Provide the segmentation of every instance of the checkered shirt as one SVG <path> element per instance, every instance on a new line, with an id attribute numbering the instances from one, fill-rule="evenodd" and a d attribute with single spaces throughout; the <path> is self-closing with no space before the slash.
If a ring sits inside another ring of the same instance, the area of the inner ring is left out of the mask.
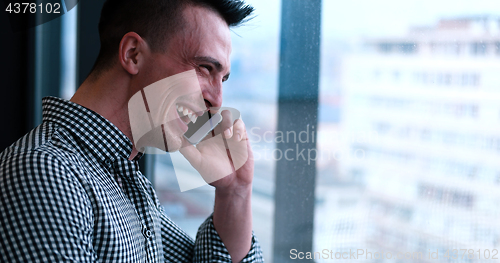
<path id="1" fill-rule="evenodd" d="M 138 169 L 138 157 L 133 160 L 128 160 L 133 147 L 131 141 L 114 125 L 98 114 L 77 104 L 58 98 L 48 97 L 43 99 L 43 123 L 9 147 L 0 154 L 0 262 L 193 262 L 231 262 L 231 258 L 214 227 L 210 216 L 200 227 L 195 242 L 164 214 L 151 183 Z M 254 235 L 251 249 L 242 262 L 263 262 L 262 252 Z"/>

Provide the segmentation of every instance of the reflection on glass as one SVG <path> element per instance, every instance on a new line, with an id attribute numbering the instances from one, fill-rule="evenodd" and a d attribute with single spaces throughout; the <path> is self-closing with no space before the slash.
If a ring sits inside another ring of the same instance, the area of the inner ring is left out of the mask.
<path id="1" fill-rule="evenodd" d="M 432 18 L 428 14 L 409 12 L 394 2 L 393 8 L 402 8 L 400 14 L 392 15 L 382 6 L 370 12 L 379 14 L 380 20 L 371 25 L 361 18 L 367 11 L 362 8 L 356 9 L 347 5 L 343 11 L 355 16 L 339 26 L 341 15 L 324 19 L 320 108 L 320 122 L 318 141 L 322 158 L 318 162 L 318 183 L 316 189 L 315 239 L 314 251 L 326 249 L 334 253 L 357 250 L 358 259 L 349 258 L 343 261 L 356 262 L 363 260 L 381 262 L 395 262 L 400 252 L 404 262 L 480 262 L 492 251 L 500 248 L 500 230 L 498 220 L 500 213 L 500 166 L 498 160 L 500 156 L 500 76 L 500 58 L 498 49 L 500 37 L 500 17 L 477 15 L 494 10 L 484 0 L 474 7 L 448 10 L 446 6 L 438 4 L 431 8 Z M 324 14 L 338 13 L 344 6 L 324 2 Z M 332 118 L 336 112 L 324 108 L 340 110 L 340 119 Z M 356 1 L 361 6 L 371 6 L 367 1 Z M 397 25 L 390 26 L 389 19 L 397 19 Z M 458 249 L 458 259 L 452 260 L 457 255 L 452 249 Z M 467 249 L 464 258 L 460 249 Z M 423 1 L 422 5 L 428 5 L 430 1 Z M 403 23 L 405 30 L 400 30 Z"/>

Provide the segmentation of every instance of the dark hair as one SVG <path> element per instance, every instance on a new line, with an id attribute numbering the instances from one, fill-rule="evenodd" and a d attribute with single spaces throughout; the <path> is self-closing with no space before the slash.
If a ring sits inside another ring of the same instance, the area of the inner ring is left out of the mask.
<path id="1" fill-rule="evenodd" d="M 113 58 L 117 55 L 119 44 L 123 36 L 129 32 L 135 32 L 147 41 L 153 51 L 164 51 L 165 44 L 172 35 L 183 27 L 184 23 L 182 12 L 186 6 L 202 6 L 213 10 L 221 16 L 230 27 L 237 26 L 248 20 L 249 15 L 254 11 L 254 8 L 246 4 L 241 0 L 129 0 L 107 0 L 104 4 L 99 23 L 99 32 L 101 48 L 92 72 L 96 71 L 99 72 L 105 70 L 111 66 Z"/>

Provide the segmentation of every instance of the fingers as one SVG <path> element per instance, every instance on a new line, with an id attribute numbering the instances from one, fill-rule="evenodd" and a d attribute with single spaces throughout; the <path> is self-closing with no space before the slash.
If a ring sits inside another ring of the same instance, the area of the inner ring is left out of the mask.
<path id="1" fill-rule="evenodd" d="M 237 119 L 234 124 L 233 127 L 233 129 L 234 139 L 239 142 L 240 141 L 244 139 L 246 139 L 247 133 L 246 135 L 246 130 L 244 122 L 240 119 Z"/>
<path id="2" fill-rule="evenodd" d="M 246 135 L 246 130 L 244 122 L 240 119 L 236 119 L 233 124 L 232 122 L 233 118 L 231 111 L 227 110 L 223 110 L 221 114 L 223 116 L 223 120 L 221 123 L 221 128 L 226 139 L 232 139 L 238 142 L 244 139 L 246 139 L 247 133 Z"/>
<path id="3" fill-rule="evenodd" d="M 211 114 L 215 114 L 215 113 L 219 112 L 220 108 L 221 107 L 210 107 L 209 110 Z"/>
<path id="4" fill-rule="evenodd" d="M 221 114 L 223 118 L 221 125 L 223 132 L 225 138 L 227 139 L 232 138 L 233 134 L 232 115 L 233 114 L 229 111 L 227 110 L 223 110 Z"/>

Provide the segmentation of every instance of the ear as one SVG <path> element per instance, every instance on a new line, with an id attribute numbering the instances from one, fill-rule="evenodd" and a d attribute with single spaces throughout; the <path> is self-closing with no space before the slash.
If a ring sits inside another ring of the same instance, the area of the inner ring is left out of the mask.
<path id="1" fill-rule="evenodd" d="M 129 32 L 123 36 L 120 42 L 119 49 L 119 60 L 122 67 L 130 74 L 134 75 L 138 73 L 141 66 L 143 62 L 145 55 L 149 52 L 149 48 L 147 44 L 137 33 L 133 32 Z"/>

